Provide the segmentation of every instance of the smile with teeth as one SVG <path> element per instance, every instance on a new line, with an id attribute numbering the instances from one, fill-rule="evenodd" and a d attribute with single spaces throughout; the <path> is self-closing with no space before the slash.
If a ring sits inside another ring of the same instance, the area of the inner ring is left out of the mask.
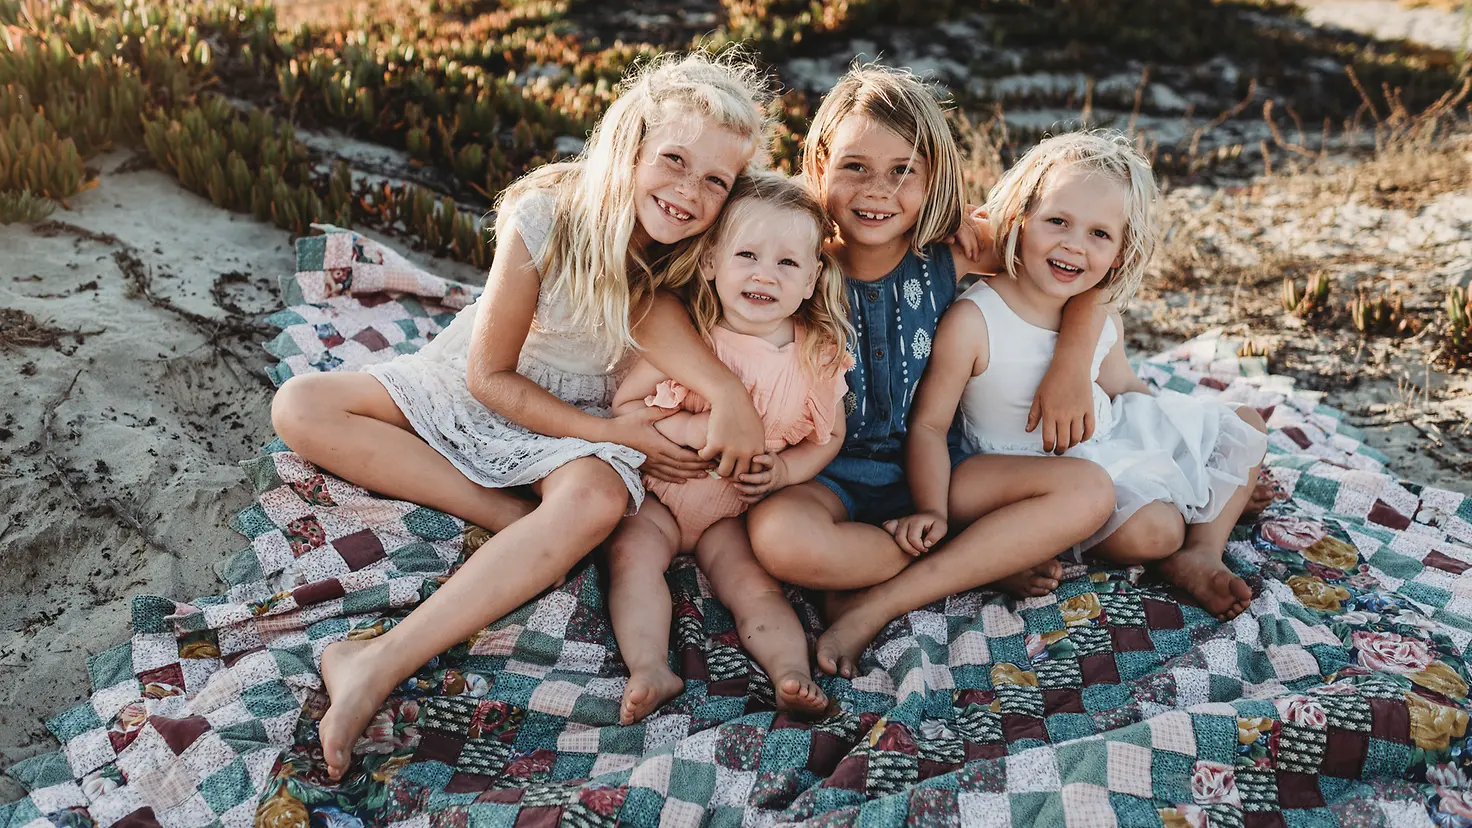
<path id="1" fill-rule="evenodd" d="M 672 205 L 658 197 L 654 197 L 654 199 L 661 210 L 671 217 L 679 221 L 687 221 L 694 217 L 692 215 L 681 211 Z"/>
<path id="2" fill-rule="evenodd" d="M 885 213 L 861 210 L 854 210 L 855 214 L 862 218 L 870 220 L 886 220 L 896 214 L 890 213 Z"/>
<path id="3" fill-rule="evenodd" d="M 775 302 L 776 298 L 767 294 L 751 291 L 744 291 L 741 295 L 745 298 L 751 301 L 761 303 L 766 303 Z"/>
<path id="4" fill-rule="evenodd" d="M 1048 262 L 1051 266 L 1070 274 L 1077 274 L 1082 273 L 1083 268 L 1070 265 L 1054 259 L 1049 259 Z"/>

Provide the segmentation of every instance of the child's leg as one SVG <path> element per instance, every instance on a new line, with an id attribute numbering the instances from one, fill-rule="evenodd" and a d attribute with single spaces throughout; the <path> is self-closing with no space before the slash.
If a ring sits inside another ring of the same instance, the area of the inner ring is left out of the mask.
<path id="1" fill-rule="evenodd" d="M 951 525 L 963 528 L 942 546 L 919 559 L 894 578 L 861 591 L 848 600 L 818 642 L 818 665 L 825 671 L 853 677 L 861 653 L 889 620 L 929 603 L 1039 565 L 1092 534 L 1104 523 L 1114 507 L 1114 489 L 1108 474 L 1096 464 L 1072 458 L 990 455 L 977 455 L 967 459 L 953 472 L 950 498 Z"/>
<path id="2" fill-rule="evenodd" d="M 375 492 L 435 508 L 496 532 L 533 510 L 534 504 L 507 491 L 482 487 L 469 480 L 444 457 L 418 437 L 385 388 L 368 373 L 348 372 L 294 376 L 278 390 L 272 404 L 272 421 L 277 434 L 297 454 L 337 476 Z"/>
<path id="3" fill-rule="evenodd" d="M 828 698 L 813 681 L 806 638 L 795 612 L 783 592 L 781 584 L 763 569 L 752 552 L 744 518 L 725 518 L 705 531 L 697 544 L 696 559 L 711 585 L 714 596 L 732 612 L 742 644 L 772 680 L 778 709 L 805 714 L 819 714 L 827 708 Z"/>
<path id="4" fill-rule="evenodd" d="M 641 720 L 660 705 L 679 694 L 683 688 L 683 680 L 670 669 L 668 661 L 673 605 L 664 573 L 679 550 L 680 529 L 669 509 L 651 495 L 644 502 L 639 513 L 623 520 L 608 544 L 610 583 L 608 604 L 616 641 L 630 673 L 620 708 L 620 724 L 628 725 Z"/>
<path id="5" fill-rule="evenodd" d="M 754 552 L 763 569 L 778 581 L 818 590 L 849 590 L 868 586 L 891 578 L 911 562 L 889 533 L 878 527 L 851 521 L 843 503 L 831 489 L 821 483 L 812 481 L 779 490 L 754 506 L 749 513 L 747 523 Z"/>
<path id="6" fill-rule="evenodd" d="M 1089 551 L 1089 555 L 1120 566 L 1130 566 L 1158 561 L 1170 556 L 1180 549 L 1186 537 L 1186 523 L 1180 511 L 1174 504 L 1161 501 L 1153 501 L 1142 507 L 1100 543 Z"/>
<path id="7" fill-rule="evenodd" d="M 1251 588 L 1225 566 L 1222 557 L 1232 530 L 1248 502 L 1257 483 L 1261 462 L 1247 473 L 1247 481 L 1228 501 L 1219 515 L 1209 523 L 1191 524 L 1186 530 L 1184 544 L 1181 549 L 1160 563 L 1161 574 L 1177 586 L 1187 591 L 1209 611 L 1222 620 L 1229 620 L 1245 610 L 1252 597 Z M 1259 431 L 1266 433 L 1266 426 L 1258 413 L 1250 407 L 1237 408 L 1238 416 Z"/>
<path id="8" fill-rule="evenodd" d="M 322 675 L 331 703 L 318 728 L 330 776 L 339 780 L 350 762 L 350 750 L 391 690 L 431 659 L 519 607 L 550 586 L 613 531 L 626 509 L 629 494 L 617 471 L 597 458 L 580 458 L 560 468 L 532 487 L 542 500 L 530 514 L 498 533 L 478 549 L 444 585 L 386 634 L 372 639 L 332 643 L 322 655 Z"/>

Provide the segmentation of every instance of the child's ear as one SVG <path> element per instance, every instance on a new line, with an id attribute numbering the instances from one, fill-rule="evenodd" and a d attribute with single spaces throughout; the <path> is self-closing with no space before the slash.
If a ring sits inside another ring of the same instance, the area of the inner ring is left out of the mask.
<path id="1" fill-rule="evenodd" d="M 1125 258 L 1124 252 L 1121 250 L 1112 264 L 1112 268 L 1117 270 L 1117 269 L 1121 268 L 1124 262 Z"/>
<path id="2" fill-rule="evenodd" d="M 708 248 L 705 252 L 701 254 L 699 262 L 699 270 L 700 276 L 708 281 L 714 281 L 716 271 L 714 257 L 714 249 Z"/>
<path id="3" fill-rule="evenodd" d="M 817 263 L 808 281 L 807 288 L 804 295 L 804 300 L 811 299 L 815 293 L 817 284 L 822 273 L 824 264 L 821 258 Z"/>

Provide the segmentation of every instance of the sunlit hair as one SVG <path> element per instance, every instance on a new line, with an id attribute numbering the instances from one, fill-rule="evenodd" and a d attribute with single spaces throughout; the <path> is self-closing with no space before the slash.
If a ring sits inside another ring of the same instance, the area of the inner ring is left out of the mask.
<path id="1" fill-rule="evenodd" d="M 911 143 L 915 156 L 925 159 L 928 169 L 924 200 L 910 235 L 910 247 L 918 254 L 931 244 L 951 236 L 959 229 L 963 216 L 965 197 L 960 150 L 934 90 L 909 70 L 856 62 L 823 99 L 805 139 L 802 160 L 803 176 L 815 186 L 826 204 L 828 166 L 834 137 L 845 116 L 864 115 Z"/>
<path id="2" fill-rule="evenodd" d="M 843 357 L 853 333 L 848 317 L 847 297 L 842 274 L 833 258 L 823 251 L 824 228 L 829 224 L 826 213 L 814 193 L 799 180 L 770 171 L 757 171 L 740 177 L 734 185 L 725 209 L 700 244 L 702 258 L 713 258 L 735 231 L 756 216 L 784 210 L 796 212 L 811 221 L 819 270 L 813 296 L 803 301 L 793 317 L 807 332 L 800 358 L 815 378 L 829 378 L 843 369 Z M 695 278 L 687 288 L 687 298 L 697 330 L 707 339 L 722 316 L 720 301 L 712 281 L 706 278 Z M 800 232 L 800 227 L 792 227 L 790 233 Z"/>
<path id="3" fill-rule="evenodd" d="M 986 205 L 999 252 L 1008 274 L 1016 278 L 1020 265 L 1020 244 L 1027 220 L 1059 170 L 1067 168 L 1104 176 L 1120 185 L 1125 196 L 1125 228 L 1120 250 L 1121 266 L 1112 267 L 1099 286 L 1108 291 L 1111 302 L 1126 302 L 1137 290 L 1158 242 L 1156 209 L 1160 191 L 1149 164 L 1125 134 L 1111 129 L 1067 133 L 1045 139 L 1029 150 L 1005 173 L 990 194 Z"/>
<path id="4" fill-rule="evenodd" d="M 697 237 L 670 246 L 652 245 L 645 256 L 629 248 L 637 223 L 634 201 L 636 167 L 645 136 L 665 123 L 686 123 L 693 132 L 714 127 L 725 129 L 749 142 L 753 164 L 766 164 L 769 123 L 764 109 L 770 98 L 768 79 L 737 49 L 715 56 L 700 52 L 657 57 L 630 74 L 617 98 L 591 132 L 583 151 L 571 161 L 544 166 L 526 175 L 505 191 L 498 206 L 497 235 L 505 231 L 501 221 L 514 201 L 532 190 L 545 189 L 554 193 L 556 204 L 543 275 L 543 286 L 570 306 L 573 325 L 595 329 L 609 345 L 635 347 L 631 309 L 645 309 L 645 300 L 658 288 L 681 288 L 698 271 Z"/>

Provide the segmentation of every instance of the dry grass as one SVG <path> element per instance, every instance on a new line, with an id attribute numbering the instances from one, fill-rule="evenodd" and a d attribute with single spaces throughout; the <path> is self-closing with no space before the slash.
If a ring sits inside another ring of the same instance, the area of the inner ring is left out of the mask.
<path id="1" fill-rule="evenodd" d="M 9 350 L 20 347 L 53 347 L 60 343 L 61 337 L 70 332 L 40 322 L 32 314 L 16 309 L 0 308 L 0 350 Z"/>

